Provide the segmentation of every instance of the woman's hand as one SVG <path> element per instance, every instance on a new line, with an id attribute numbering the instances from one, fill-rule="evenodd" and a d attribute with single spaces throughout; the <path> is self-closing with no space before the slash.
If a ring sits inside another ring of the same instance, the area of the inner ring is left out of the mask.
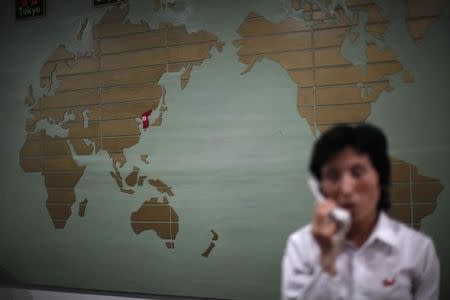
<path id="1" fill-rule="evenodd" d="M 320 263 L 323 270 L 333 275 L 336 273 L 335 267 L 335 263 L 338 252 L 336 239 L 334 238 L 339 228 L 339 226 L 337 222 L 331 218 L 331 212 L 338 206 L 332 201 L 324 201 L 316 205 L 315 211 L 312 224 L 312 234 L 319 246 L 321 251 L 320 256 Z"/>

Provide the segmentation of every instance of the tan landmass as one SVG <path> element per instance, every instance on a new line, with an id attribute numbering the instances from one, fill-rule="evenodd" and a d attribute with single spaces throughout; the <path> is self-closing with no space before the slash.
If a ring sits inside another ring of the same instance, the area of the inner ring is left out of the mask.
<path id="1" fill-rule="evenodd" d="M 212 230 L 210 230 L 213 235 L 212 240 L 216 241 L 217 239 L 218 241 L 219 235 L 215 231 L 211 229 Z"/>
<path id="2" fill-rule="evenodd" d="M 450 0 L 407 0 L 407 8 L 406 21 L 410 35 L 416 42 L 420 42 L 423 38 L 426 32 L 432 23 L 439 19 L 444 9 L 449 6 Z M 298 11 L 302 10 L 305 12 L 304 17 L 306 21 L 315 21 L 325 14 L 324 10 L 306 1 L 298 0 L 292 0 L 292 8 Z M 352 12 L 357 11 L 363 8 L 370 7 L 369 14 L 369 19 L 380 12 L 375 12 L 378 8 L 375 2 L 371 0 L 346 0 L 346 5 Z M 385 18 L 379 20 L 367 27 L 368 31 L 372 32 L 376 37 L 381 38 L 389 25 L 389 21 Z M 320 0 L 320 2 L 324 8 L 330 6 L 330 1 Z M 338 15 L 344 13 L 342 9 L 338 10 Z M 332 16 L 337 18 L 339 16 Z"/>
<path id="3" fill-rule="evenodd" d="M 168 204 L 169 202 L 167 198 L 167 197 L 164 196 L 161 202 L 158 198 L 157 199 L 156 197 L 157 201 L 160 201 L 158 203 Z"/>
<path id="4" fill-rule="evenodd" d="M 178 216 L 174 209 L 169 205 L 167 199 L 164 198 L 163 202 L 159 202 L 157 198 L 152 198 L 149 200 L 144 202 L 139 209 L 131 214 L 131 226 L 136 235 L 146 230 L 154 230 L 159 237 L 164 240 L 175 240 L 178 232 L 179 224 Z"/>
<path id="5" fill-rule="evenodd" d="M 133 187 L 138 183 L 138 186 L 142 186 L 144 181 L 147 176 L 137 176 L 139 175 L 139 171 L 140 169 L 138 167 L 134 166 L 132 172 L 125 178 L 125 182 L 128 186 Z M 113 162 L 113 167 L 115 171 L 110 171 L 110 174 L 114 179 L 121 192 L 129 194 L 134 194 L 134 190 L 130 188 L 126 189 L 123 185 L 123 178 L 120 173 L 119 167 L 116 166 L 115 162 Z M 122 162 L 121 165 L 123 165 Z"/>
<path id="6" fill-rule="evenodd" d="M 432 23 L 439 19 L 441 15 L 444 8 L 448 7 L 450 0 L 408 0 L 408 10 L 407 19 L 408 29 L 412 38 L 417 41 L 422 40 L 426 32 Z"/>
<path id="7" fill-rule="evenodd" d="M 234 42 L 235 46 L 239 47 L 238 53 L 240 61 L 248 66 L 245 71 L 250 71 L 255 62 L 263 58 L 269 59 L 279 63 L 282 67 L 286 69 L 290 77 L 298 86 L 298 98 L 297 105 L 300 116 L 306 119 L 314 134 L 338 123 L 360 123 L 367 119 L 370 113 L 370 103 L 376 101 L 380 93 L 390 88 L 390 84 L 386 76 L 398 73 L 404 69 L 396 59 L 392 49 L 379 50 L 375 44 L 367 44 L 367 68 L 365 72 L 344 58 L 341 54 L 341 44 L 354 25 L 358 24 L 358 15 L 354 14 L 353 20 L 347 18 L 342 9 L 336 9 L 337 19 L 327 19 L 325 14 L 318 11 L 312 15 L 313 22 L 310 27 L 303 22 L 290 17 L 279 23 L 270 22 L 263 17 L 251 13 L 239 27 L 238 32 L 243 38 Z M 376 25 L 384 20 L 374 5 L 358 6 L 358 10 L 365 10 L 369 12 L 367 26 Z"/>
<path id="8" fill-rule="evenodd" d="M 80 217 L 84 217 L 87 204 L 88 204 L 88 200 L 85 198 L 86 199 L 81 202 L 80 201 L 79 208 L 79 215 Z"/>
<path id="9" fill-rule="evenodd" d="M 71 152 L 66 143 L 59 143 L 59 141 L 51 142 L 50 137 L 45 134 L 43 130 L 32 134 L 30 129 L 27 136 L 27 140 L 21 149 L 20 154 L 20 166 L 26 172 L 38 172 L 43 175 L 47 193 L 47 197 L 46 206 L 52 220 L 55 228 L 64 228 L 67 220 L 71 214 L 71 206 L 76 200 L 74 188 L 83 174 L 85 166 L 78 166 L 71 156 Z M 57 152 L 56 156 L 50 155 Z"/>
<path id="10" fill-rule="evenodd" d="M 120 172 L 116 171 L 114 172 L 110 171 L 111 176 L 115 179 L 116 183 L 119 188 L 123 188 L 122 178 L 120 174 Z"/>
<path id="11" fill-rule="evenodd" d="M 143 186 L 144 180 L 148 177 L 146 176 L 139 176 L 138 182 L 138 186 Z"/>
<path id="12" fill-rule="evenodd" d="M 120 168 L 126 163 L 126 159 L 124 154 L 122 153 L 120 154 L 115 154 L 111 155 L 112 162 L 114 170 L 118 171 L 118 168 Z M 118 163 L 118 167 L 117 165 Z"/>
<path id="13" fill-rule="evenodd" d="M 120 192 L 130 194 L 134 194 L 134 190 L 132 189 L 126 189 L 124 188 L 123 179 L 119 169 L 120 168 L 126 163 L 126 159 L 124 155 L 123 154 L 117 154 L 111 155 L 112 163 L 114 171 L 110 171 L 110 175 L 114 178 L 116 184 L 119 188 Z M 131 179 L 128 180 L 132 180 L 132 177 Z"/>
<path id="14" fill-rule="evenodd" d="M 190 74 L 194 65 L 200 65 L 200 63 L 199 62 L 195 62 L 197 63 L 190 64 L 186 67 L 185 71 L 182 73 L 181 78 L 181 88 L 184 89 L 189 81 L 190 77 Z"/>
<path id="15" fill-rule="evenodd" d="M 56 48 L 40 70 L 40 84 L 47 92 L 54 91 L 53 95 L 45 95 L 35 101 L 30 87 L 25 101 L 30 111 L 25 127 L 27 135 L 20 152 L 20 165 L 25 172 L 38 172 L 43 174 L 48 195 L 47 207 L 54 224 L 55 228 L 63 228 L 71 213 L 71 207 L 75 200 L 74 188 L 83 174 L 85 168 L 76 164 L 66 142 L 71 143 L 76 154 L 89 154 L 103 150 L 110 155 L 114 171 L 110 173 L 123 193 L 133 193 L 132 189 L 123 189 L 122 177 L 118 171 L 127 161 L 122 151 L 137 144 L 141 134 L 137 120 L 143 112 L 160 107 L 160 114 L 153 126 L 160 126 L 166 107 L 160 103 L 164 95 L 164 88 L 157 83 L 163 74 L 198 64 L 211 57 L 210 50 L 215 47 L 221 52 L 223 43 L 219 42 L 216 36 L 204 31 L 189 34 L 184 26 L 174 26 L 168 23 L 161 24 L 158 29 L 151 30 L 145 21 L 135 25 L 125 20 L 128 13 L 128 5 L 123 5 L 110 8 L 94 27 L 93 37 L 95 48 L 93 52 L 75 54 L 69 51 L 62 45 Z M 67 137 L 50 137 L 45 130 L 34 132 L 36 121 L 47 118 L 57 123 L 61 122 L 68 111 L 75 115 L 75 119 L 65 123 L 61 126 L 69 131 Z M 89 109 L 89 125 L 85 129 L 82 112 Z M 83 139 L 88 139 L 93 142 L 94 146 L 84 144 Z"/>
<path id="16" fill-rule="evenodd" d="M 210 254 L 213 249 L 214 249 L 215 245 L 212 241 L 209 246 L 201 255 L 207 258 L 207 256 L 208 258 Z"/>
<path id="17" fill-rule="evenodd" d="M 37 121 L 42 118 L 51 118 L 57 122 L 63 120 L 63 113 L 54 110 L 54 114 L 42 109 L 42 100 L 45 96 L 34 103 L 30 108 L 30 115 L 27 120 L 26 127 L 27 135 L 26 140 L 20 151 L 20 165 L 25 172 L 40 172 L 44 177 L 44 181 L 48 194 L 46 205 L 55 228 L 64 228 L 66 221 L 71 216 L 71 207 L 75 200 L 74 188 L 83 174 L 85 167 L 77 165 L 73 158 L 68 143 L 68 141 L 79 154 L 91 154 L 93 147 L 85 144 L 80 136 L 84 135 L 89 139 L 91 130 L 83 127 L 81 123 L 77 124 L 70 122 L 64 123 L 69 130 L 68 138 L 59 137 L 51 138 L 44 130 L 34 131 L 34 127 Z M 81 112 L 74 109 L 71 111 L 79 118 L 81 118 Z M 34 98 L 30 93 L 28 98 Z M 54 52 L 58 54 L 63 53 L 59 51 Z M 32 94 L 32 89 L 28 91 Z"/>
<path id="18" fill-rule="evenodd" d="M 142 154 L 140 155 L 141 161 L 142 161 L 147 164 L 149 164 L 148 157 L 150 155 L 146 154 Z"/>
<path id="19" fill-rule="evenodd" d="M 389 213 L 394 217 L 419 229 L 420 225 L 422 219 L 433 212 L 437 204 L 436 199 L 443 189 L 443 186 L 438 179 L 419 174 L 417 168 L 413 165 L 398 159 L 391 158 L 391 168 L 392 184 L 390 192 L 392 206 Z"/>
<path id="20" fill-rule="evenodd" d="M 82 40 L 82 37 L 88 23 L 88 19 L 86 16 L 83 20 L 83 24 L 82 22 L 81 27 L 78 33 L 77 34 L 77 40 Z"/>
<path id="21" fill-rule="evenodd" d="M 406 71 L 405 73 L 404 71 L 403 77 L 403 81 L 407 83 L 410 83 L 414 81 L 414 77 L 412 73 L 408 71 Z"/>
<path id="22" fill-rule="evenodd" d="M 69 66 L 70 62 L 73 62 L 75 58 L 75 54 L 72 53 L 66 50 L 64 45 L 61 45 L 55 49 L 50 57 L 46 63 L 42 67 L 40 73 L 40 83 L 41 87 L 49 91 L 52 84 L 52 73 L 56 71 L 57 66 L 61 62 L 65 65 L 58 68 L 61 69 L 64 67 Z"/>
<path id="23" fill-rule="evenodd" d="M 83 105 L 90 110 L 90 127 L 93 126 L 92 121 L 99 121 L 97 125 L 103 134 L 99 149 L 107 150 L 109 154 L 121 154 L 124 148 L 129 148 L 137 143 L 140 135 L 135 119 L 144 111 L 157 108 L 162 95 L 162 87 L 156 83 L 165 71 L 172 66 L 181 67 L 192 64 L 192 59 L 199 63 L 210 57 L 209 49 L 221 46 L 216 37 L 206 32 L 187 34 L 185 27 L 177 27 L 167 24 L 157 30 L 150 30 L 147 24 L 138 24 L 124 23 L 124 19 L 128 12 L 127 6 L 121 8 L 115 7 L 107 12 L 99 24 L 95 25 L 94 32 L 96 48 L 96 55 L 76 57 L 61 46 L 57 49 L 47 64 L 41 70 L 42 83 L 51 77 L 51 73 L 54 69 L 60 84 L 54 96 L 45 97 L 42 102 L 46 108 L 53 109 L 51 114 L 55 115 L 55 109 L 59 108 L 60 119 L 66 108 L 77 105 Z M 161 114 L 152 126 L 160 126 L 162 119 Z M 127 139 L 117 138 L 118 135 L 126 135 Z"/>
<path id="24" fill-rule="evenodd" d="M 27 95 L 25 98 L 25 104 L 30 107 L 32 107 L 35 103 L 35 101 L 33 93 L 32 85 L 29 85 Z"/>
<path id="25" fill-rule="evenodd" d="M 337 28 L 341 27 L 354 26 L 358 25 L 358 13 L 363 12 L 367 13 L 368 20 L 367 21 L 366 30 L 380 39 L 389 26 L 388 19 L 381 14 L 380 9 L 374 2 L 373 0 L 356 0 L 336 1 L 336 7 L 331 12 L 331 5 L 330 1 L 323 0 L 319 0 L 320 7 L 317 6 L 314 0 L 308 3 L 308 1 L 296 0 L 292 0 L 292 9 L 303 12 L 301 17 L 306 21 L 306 27 L 313 29 Z M 340 2 L 345 2 L 345 8 L 341 5 L 337 5 Z M 345 31 L 344 27 L 344 31 L 337 30 L 336 33 L 341 33 Z M 324 32 L 325 34 L 329 34 L 331 32 Z M 253 16 L 257 16 L 255 13 Z"/>
<path id="26" fill-rule="evenodd" d="M 139 171 L 140 170 L 137 166 L 133 167 L 133 171 L 125 178 L 125 182 L 126 182 L 128 186 L 135 186 L 137 184 Z"/>
<path id="27" fill-rule="evenodd" d="M 132 189 L 128 189 L 120 188 L 120 191 L 124 193 L 130 194 L 134 194 L 134 190 Z"/>
<path id="28" fill-rule="evenodd" d="M 350 20 L 341 6 L 332 16 L 307 2 L 305 6 L 301 6 L 302 2 L 293 2 L 294 8 L 302 9 L 310 16 L 307 23 L 293 18 L 288 18 L 276 24 L 254 13 L 250 13 L 239 27 L 238 32 L 242 38 L 233 43 L 239 48 L 238 53 L 240 61 L 246 65 L 245 73 L 251 71 L 255 63 L 265 58 L 278 62 L 288 73 L 290 77 L 298 86 L 297 107 L 300 116 L 306 119 L 314 135 L 336 124 L 343 123 L 351 124 L 364 122 L 370 114 L 370 104 L 377 100 L 381 92 L 394 89 L 385 77 L 403 71 L 403 78 L 406 83 L 414 80 L 412 74 L 403 70 L 403 66 L 397 61 L 394 52 L 390 49 L 379 50 L 371 41 L 367 41 L 367 68 L 365 72 L 358 66 L 353 65 L 341 55 L 341 47 L 346 35 L 359 23 L 357 11 L 367 11 L 366 30 L 378 37 L 383 35 L 388 25 L 388 20 L 381 15 L 378 7 L 371 0 L 348 0 L 347 7 L 354 14 Z M 419 229 L 421 219 L 432 212 L 436 205 L 436 199 L 443 187 L 438 179 L 418 175 L 414 165 L 392 158 L 393 182 L 391 193 L 392 209 L 390 215 Z M 406 169 L 410 177 L 399 180 L 399 172 Z M 355 34 L 351 38 L 359 38 Z"/>
<path id="29" fill-rule="evenodd" d="M 162 193 L 166 193 L 170 196 L 174 196 L 174 194 L 171 189 L 171 187 L 167 186 L 165 183 L 158 179 L 149 179 L 148 182 L 158 190 L 158 191 Z"/>

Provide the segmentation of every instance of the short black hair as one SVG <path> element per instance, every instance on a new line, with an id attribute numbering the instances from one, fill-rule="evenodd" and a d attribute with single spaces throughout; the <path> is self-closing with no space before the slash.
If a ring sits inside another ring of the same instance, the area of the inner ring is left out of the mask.
<path id="1" fill-rule="evenodd" d="M 387 153 L 387 140 L 383 132 L 375 126 L 364 123 L 359 125 L 337 125 L 324 132 L 314 144 L 309 169 L 312 174 L 321 181 L 321 170 L 323 166 L 345 148 L 349 146 L 360 153 L 368 155 L 372 164 L 378 173 L 379 177 L 380 191 L 380 198 L 378 204 L 378 210 L 382 210 L 387 211 L 390 207 L 389 193 L 390 179 L 390 160 Z"/>

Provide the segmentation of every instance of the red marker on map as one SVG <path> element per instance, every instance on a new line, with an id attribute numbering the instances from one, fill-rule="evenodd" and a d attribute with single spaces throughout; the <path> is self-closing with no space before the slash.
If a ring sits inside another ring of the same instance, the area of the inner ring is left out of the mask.
<path id="1" fill-rule="evenodd" d="M 141 114 L 142 123 L 143 129 L 147 129 L 149 126 L 149 118 L 152 112 L 152 110 L 148 110 L 150 111 L 147 111 Z"/>

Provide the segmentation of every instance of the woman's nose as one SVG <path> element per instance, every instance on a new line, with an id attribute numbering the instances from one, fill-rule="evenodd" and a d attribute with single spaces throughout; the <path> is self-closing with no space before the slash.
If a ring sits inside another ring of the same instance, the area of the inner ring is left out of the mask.
<path id="1" fill-rule="evenodd" d="M 341 193 L 344 195 L 348 195 L 352 193 L 354 189 L 355 181 L 353 177 L 349 174 L 345 173 L 341 178 L 340 185 Z"/>

